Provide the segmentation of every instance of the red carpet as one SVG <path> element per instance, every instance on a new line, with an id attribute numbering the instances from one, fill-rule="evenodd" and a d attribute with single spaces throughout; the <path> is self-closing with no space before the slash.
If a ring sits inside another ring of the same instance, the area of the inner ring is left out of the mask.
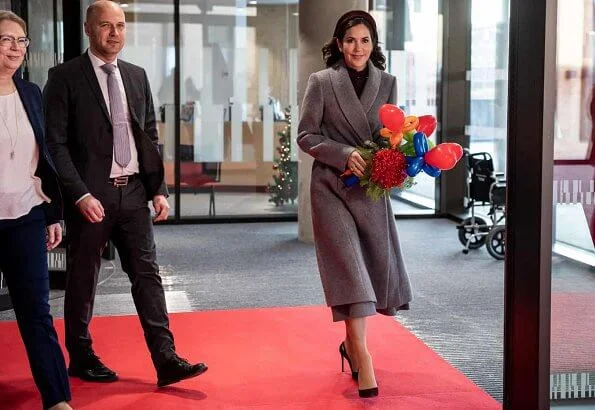
<path id="1" fill-rule="evenodd" d="M 591 372 L 595 371 L 595 341 L 593 337 L 595 333 L 595 293 L 582 293 L 576 292 L 570 293 L 552 292 L 551 307 L 552 311 L 551 326 L 551 373 L 570 373 Z"/>
<path id="2" fill-rule="evenodd" d="M 369 327 L 369 347 L 374 357 L 380 397 L 372 399 L 360 399 L 357 395 L 357 387 L 348 373 L 341 374 L 338 346 L 344 335 L 343 324 L 331 322 L 329 309 L 322 307 L 306 307 L 202 312 L 171 315 L 171 326 L 176 336 L 176 346 L 182 356 L 207 362 L 210 368 L 204 375 L 164 389 L 157 389 L 155 377 L 137 318 L 133 316 L 94 318 L 92 325 L 96 350 L 105 362 L 119 373 L 121 381 L 109 384 L 90 384 L 72 378 L 73 406 L 78 409 L 285 409 L 424 409 L 501 409 L 500 405 L 391 318 L 379 316 L 372 318 Z M 18 335 L 15 322 L 0 323 L 0 401 L 2 409 L 40 409 L 40 402 L 28 369 L 24 349 Z M 56 322 L 59 334 L 63 339 L 63 321 Z"/>

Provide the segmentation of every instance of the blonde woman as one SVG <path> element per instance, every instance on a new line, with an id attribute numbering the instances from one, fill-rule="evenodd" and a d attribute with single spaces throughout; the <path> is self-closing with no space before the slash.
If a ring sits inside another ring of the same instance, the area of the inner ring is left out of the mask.
<path id="1" fill-rule="evenodd" d="M 34 84 L 18 78 L 15 74 L 22 64 L 29 42 L 26 36 L 26 23 L 11 11 L 0 11 L 0 247 L 0 269 L 4 274 L 12 301 L 19 328 L 27 353 L 34 380 L 41 394 L 44 409 L 72 409 L 67 403 L 71 398 L 68 378 L 64 359 L 50 313 L 47 251 L 58 245 L 62 237 L 60 222 L 62 211 L 61 197 L 55 169 L 44 140 L 44 122 L 40 89 Z"/>

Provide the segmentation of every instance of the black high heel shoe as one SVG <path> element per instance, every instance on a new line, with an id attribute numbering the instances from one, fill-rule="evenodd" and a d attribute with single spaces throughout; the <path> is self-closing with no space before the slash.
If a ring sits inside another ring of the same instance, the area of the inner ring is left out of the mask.
<path id="1" fill-rule="evenodd" d="M 377 386 L 365 389 L 360 389 L 358 385 L 358 391 L 360 399 L 361 398 L 369 398 L 378 396 L 379 392 L 379 390 Z M 358 384 L 359 384 L 359 378 L 358 380 Z M 360 372 L 358 375 L 361 374 Z"/>
<path id="2" fill-rule="evenodd" d="M 358 370 L 353 370 L 352 363 L 350 358 L 347 352 L 344 342 L 342 342 L 339 347 L 339 351 L 341 358 L 341 369 L 343 373 L 344 371 L 344 360 L 347 360 L 348 363 L 351 371 L 352 377 L 353 380 L 357 381 L 358 379 Z"/>
<path id="3" fill-rule="evenodd" d="M 359 397 L 364 398 L 369 398 L 378 396 L 379 393 L 378 388 L 379 387 L 375 387 L 371 388 L 365 389 L 359 389 L 358 391 L 359 393 Z"/>

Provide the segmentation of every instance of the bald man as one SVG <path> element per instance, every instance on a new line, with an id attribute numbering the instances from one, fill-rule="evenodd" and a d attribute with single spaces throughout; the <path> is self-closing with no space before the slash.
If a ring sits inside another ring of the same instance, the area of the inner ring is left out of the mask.
<path id="1" fill-rule="evenodd" d="M 119 59 L 118 55 L 125 45 L 126 25 L 124 12 L 118 4 L 107 0 L 99 0 L 88 7 L 84 26 L 90 45 L 84 54 L 51 70 L 44 94 L 47 141 L 65 191 L 68 250 L 65 310 L 66 345 L 70 355 L 69 375 L 93 382 L 112 382 L 118 379 L 117 374 L 102 363 L 93 350 L 89 326 L 91 320 L 102 251 L 110 239 L 116 245 L 123 269 L 130 278 L 132 295 L 157 374 L 159 387 L 202 374 L 208 369 L 204 363 L 192 364 L 176 355 L 173 336 L 170 331 L 165 299 L 156 254 L 151 216 L 148 201 L 152 201 L 156 214 L 154 221 L 166 220 L 169 212 L 163 165 L 157 146 L 157 133 L 154 109 L 149 83 L 144 69 Z M 116 342 L 118 335 L 105 335 Z"/>

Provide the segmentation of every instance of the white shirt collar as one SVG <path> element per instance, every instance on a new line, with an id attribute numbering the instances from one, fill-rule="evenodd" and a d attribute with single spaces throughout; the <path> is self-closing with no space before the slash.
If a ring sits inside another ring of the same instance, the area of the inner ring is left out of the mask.
<path id="1" fill-rule="evenodd" d="M 93 53 L 89 47 L 88 52 L 88 54 L 92 64 L 95 69 L 100 68 L 107 63 L 105 63 L 105 62 L 95 55 Z M 117 67 L 118 65 L 118 60 L 117 58 L 110 64 L 112 64 Z"/>

